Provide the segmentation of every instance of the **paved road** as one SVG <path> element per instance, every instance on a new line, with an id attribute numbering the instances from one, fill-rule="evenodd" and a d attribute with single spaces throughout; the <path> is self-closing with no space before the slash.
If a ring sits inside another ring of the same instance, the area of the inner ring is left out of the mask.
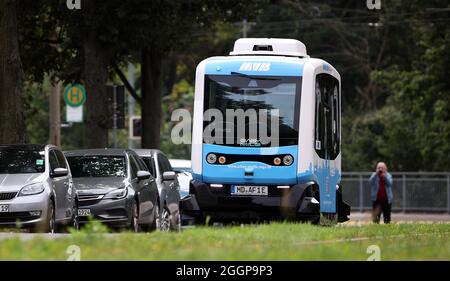
<path id="1" fill-rule="evenodd" d="M 397 223 L 412 223 L 416 222 L 425 223 L 434 223 L 441 222 L 450 223 L 450 214 L 429 214 L 407 213 L 392 213 L 392 222 Z M 18 237 L 20 239 L 24 241 L 30 240 L 36 237 L 41 237 L 45 239 L 55 239 L 59 238 L 66 237 L 71 234 L 43 234 L 23 233 L 1 232 L 3 230 L 0 230 L 0 240 Z M 350 225 L 365 225 L 371 223 L 371 212 L 365 212 L 363 213 L 352 213 L 349 221 L 343 224 Z M 109 235 L 115 235 L 114 233 Z"/>
<path id="2" fill-rule="evenodd" d="M 441 222 L 450 223 L 450 214 L 432 213 L 431 214 L 427 213 L 392 213 L 391 218 L 392 223 L 418 223 L 416 222 L 425 223 L 434 223 Z M 351 213 L 350 220 L 344 224 L 355 225 L 353 224 L 359 225 L 371 223 L 371 213 L 369 212 L 357 213 L 359 212 Z"/>

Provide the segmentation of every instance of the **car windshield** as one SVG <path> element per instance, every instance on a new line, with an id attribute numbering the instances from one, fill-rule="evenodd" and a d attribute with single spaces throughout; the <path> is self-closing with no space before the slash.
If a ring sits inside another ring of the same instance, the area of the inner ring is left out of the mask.
<path id="1" fill-rule="evenodd" d="M 5 148 L 0 148 L 0 174 L 18 174 L 39 173 L 43 173 L 45 170 L 45 153 L 44 151 L 28 149 L 7 147 Z"/>
<path id="2" fill-rule="evenodd" d="M 127 169 L 126 168 L 126 162 L 124 156 L 68 156 L 67 159 L 69 163 L 72 175 L 74 178 L 89 177 L 125 177 Z"/>

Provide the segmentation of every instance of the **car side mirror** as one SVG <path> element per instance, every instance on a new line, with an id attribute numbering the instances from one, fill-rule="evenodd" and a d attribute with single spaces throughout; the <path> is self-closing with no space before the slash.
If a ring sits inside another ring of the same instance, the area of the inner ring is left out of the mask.
<path id="1" fill-rule="evenodd" d="M 54 169 L 52 173 L 52 177 L 58 177 L 67 176 L 68 174 L 68 169 L 64 168 L 57 168 L 55 169 Z"/>
<path id="2" fill-rule="evenodd" d="M 168 171 L 163 173 L 163 178 L 162 176 L 163 181 L 172 181 L 176 179 L 176 173 L 173 171 Z"/>
<path id="3" fill-rule="evenodd" d="M 140 181 L 141 180 L 149 179 L 151 176 L 150 172 L 141 170 L 142 171 L 138 171 L 137 173 L 137 177 Z"/>

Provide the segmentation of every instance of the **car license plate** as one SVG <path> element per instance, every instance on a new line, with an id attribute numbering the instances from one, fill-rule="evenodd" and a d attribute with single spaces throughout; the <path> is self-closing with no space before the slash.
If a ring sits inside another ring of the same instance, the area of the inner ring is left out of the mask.
<path id="1" fill-rule="evenodd" d="M 236 185 L 232 185 L 231 188 L 231 195 L 242 195 L 261 196 L 268 196 L 268 186 L 248 186 Z"/>
<path id="2" fill-rule="evenodd" d="M 78 209 L 78 216 L 84 217 L 87 216 L 91 215 L 91 210 L 89 209 Z"/>
<path id="3" fill-rule="evenodd" d="M 9 205 L 0 205 L 0 213 L 4 213 L 9 212 Z"/>

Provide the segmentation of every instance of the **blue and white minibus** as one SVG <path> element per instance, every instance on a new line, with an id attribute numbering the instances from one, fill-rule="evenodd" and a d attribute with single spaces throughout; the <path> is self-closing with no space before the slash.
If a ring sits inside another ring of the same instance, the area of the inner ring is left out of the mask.
<path id="1" fill-rule="evenodd" d="M 196 72 L 192 141 L 192 163 L 193 179 L 190 186 L 190 195 L 182 201 L 183 213 L 199 220 L 226 221 L 288 219 L 330 223 L 347 221 L 351 208 L 342 200 L 341 173 L 341 98 L 340 75 L 332 65 L 321 59 L 309 58 L 304 43 L 290 39 L 243 38 L 235 42 L 233 51 L 228 56 L 208 58 L 199 63 Z"/>

